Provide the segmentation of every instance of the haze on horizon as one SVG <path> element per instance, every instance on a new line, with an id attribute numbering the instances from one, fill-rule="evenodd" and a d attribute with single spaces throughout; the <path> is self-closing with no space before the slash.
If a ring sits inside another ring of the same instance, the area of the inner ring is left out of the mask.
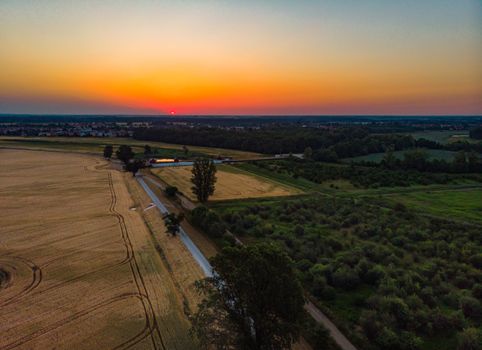
<path id="1" fill-rule="evenodd" d="M 153 0 L 121 1 L 2 0 L 0 7 L 0 113 L 63 114 L 163 114 L 173 112 L 177 114 L 316 115 L 326 114 L 445 115 L 482 115 L 482 2 L 478 0 L 370 1 L 345 0 L 264 2 L 251 0 L 201 1 L 157 1 Z"/>

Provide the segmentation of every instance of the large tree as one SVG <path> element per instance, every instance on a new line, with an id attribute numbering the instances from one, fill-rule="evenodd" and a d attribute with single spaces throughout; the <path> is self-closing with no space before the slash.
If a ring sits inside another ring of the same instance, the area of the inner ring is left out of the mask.
<path id="1" fill-rule="evenodd" d="M 143 161 L 139 160 L 130 160 L 126 165 L 126 170 L 130 172 L 135 176 L 137 172 L 141 169 L 145 167 L 145 165 Z"/>
<path id="2" fill-rule="evenodd" d="M 182 213 L 177 214 L 173 213 L 168 213 L 170 214 L 165 214 L 163 217 L 166 227 L 167 232 L 171 234 L 173 236 L 177 235 L 180 229 L 180 225 L 184 218 L 184 214 Z"/>
<path id="3" fill-rule="evenodd" d="M 458 345 L 457 350 L 478 350 L 482 349 L 482 339 L 481 334 L 479 330 L 475 328 L 470 328 L 462 330 L 464 331 L 458 334 Z"/>
<path id="4" fill-rule="evenodd" d="M 116 153 L 117 158 L 126 164 L 134 157 L 134 152 L 133 152 L 131 147 L 126 145 L 120 145 Z"/>
<path id="5" fill-rule="evenodd" d="M 193 319 L 192 331 L 206 348 L 212 346 L 218 349 L 289 349 L 299 336 L 300 324 L 303 318 L 303 309 L 304 301 L 302 289 L 293 269 L 291 259 L 279 247 L 265 243 L 249 246 L 239 246 L 226 248 L 210 261 L 215 272 L 214 277 L 198 282 L 198 287 L 205 297 Z"/>
<path id="6" fill-rule="evenodd" d="M 144 147 L 144 155 L 147 155 L 145 156 L 152 154 L 152 148 L 150 147 L 151 146 L 146 144 Z"/>
<path id="7" fill-rule="evenodd" d="M 207 201 L 210 195 L 214 193 L 215 188 L 216 176 L 216 167 L 213 162 L 214 161 L 204 158 L 200 158 L 195 161 L 193 165 L 191 181 L 193 183 L 192 190 L 195 195 L 196 195 L 199 202 L 203 203 Z"/>
<path id="8" fill-rule="evenodd" d="M 113 146 L 111 145 L 106 145 L 104 148 L 103 154 L 105 158 L 110 159 L 112 157 L 113 151 Z"/>

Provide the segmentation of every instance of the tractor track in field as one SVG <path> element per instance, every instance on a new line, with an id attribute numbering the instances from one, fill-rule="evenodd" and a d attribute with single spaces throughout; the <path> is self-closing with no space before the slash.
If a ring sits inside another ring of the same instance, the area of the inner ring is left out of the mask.
<path id="1" fill-rule="evenodd" d="M 142 304 L 145 321 L 145 325 L 141 331 L 129 339 L 113 347 L 116 350 L 126 350 L 144 340 L 150 336 L 153 348 L 156 350 L 166 350 L 161 333 L 159 329 L 152 303 L 149 298 L 146 286 L 134 253 L 134 249 L 129 236 L 123 215 L 116 211 L 117 197 L 114 187 L 111 173 L 108 171 L 108 181 L 111 200 L 109 211 L 112 215 L 116 217 L 121 231 L 121 235 L 126 252 L 126 256 L 122 260 L 117 263 L 103 267 L 93 271 L 88 272 L 36 292 L 33 294 L 38 295 L 93 274 L 124 265 L 128 263 L 137 289 L 137 293 L 129 293 L 120 295 L 98 303 L 85 310 L 77 312 L 70 316 L 22 337 L 0 349 L 7 350 L 15 348 L 33 340 L 43 335 L 59 328 L 82 317 L 86 316 L 102 308 L 127 298 L 137 298 Z M 17 294 L 7 299 L 0 302 L 0 306 L 7 305 L 27 295 L 39 285 L 42 280 L 42 269 L 34 263 L 27 259 L 19 257 L 9 257 L 21 261 L 28 266 L 32 271 L 32 281 Z M 43 264 L 45 266 L 57 259 L 53 259 Z M 15 267 L 15 264 L 7 263 L 6 266 Z"/>
<path id="2" fill-rule="evenodd" d="M 9 350 L 24 344 L 50 332 L 62 327 L 66 324 L 88 315 L 104 307 L 112 304 L 116 302 L 131 298 L 136 298 L 141 300 L 141 302 L 147 297 L 134 293 L 126 293 L 98 303 L 85 310 L 77 312 L 66 318 L 58 321 L 46 327 L 42 328 L 15 341 L 1 348 L 3 350 Z M 115 349 L 127 349 L 141 341 L 151 334 L 148 323 L 146 322 L 145 326 L 137 335 L 126 341 L 113 348 Z"/>
<path id="3" fill-rule="evenodd" d="M 150 300 L 147 289 L 136 258 L 134 253 L 134 249 L 130 239 L 124 217 L 123 215 L 116 211 L 117 197 L 114 187 L 111 173 L 109 170 L 108 175 L 109 188 L 111 193 L 111 205 L 109 209 L 117 218 L 121 229 L 123 239 L 130 257 L 129 263 L 136 286 L 139 294 L 146 296 L 142 301 L 144 312 L 148 326 L 149 326 L 151 338 L 154 349 L 159 349 L 158 345 L 153 335 L 154 330 L 159 339 L 160 347 L 165 350 L 166 348 L 155 316 L 154 309 Z"/>
<path id="4" fill-rule="evenodd" d="M 7 255 L 0 260 L 0 264 L 2 260 L 7 260 L 6 262 L 3 262 L 2 266 L 8 266 L 15 270 L 17 266 L 11 260 L 9 261 L 5 258 L 13 259 L 15 262 L 19 261 L 27 266 L 32 272 L 32 279 L 29 284 L 24 287 L 16 294 L 6 299 L 0 301 L 0 306 L 4 306 L 9 304 L 19 299 L 28 294 L 33 290 L 38 287 L 42 280 L 43 275 L 41 268 L 32 261 L 31 260 L 16 256 L 11 256 Z"/>

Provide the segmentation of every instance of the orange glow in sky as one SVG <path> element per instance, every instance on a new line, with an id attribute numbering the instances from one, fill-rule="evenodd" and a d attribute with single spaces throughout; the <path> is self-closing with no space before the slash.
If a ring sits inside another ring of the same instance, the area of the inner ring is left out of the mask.
<path id="1" fill-rule="evenodd" d="M 71 2 L 57 0 L 23 1 L 4 0 L 0 5 L 0 113 L 52 113 L 199 114 L 482 114 L 482 3 L 478 0 L 436 0 L 392 2 L 376 0 L 359 2 L 321 1 L 271 2 L 247 1 L 147 1 L 125 2 L 112 0 Z"/>

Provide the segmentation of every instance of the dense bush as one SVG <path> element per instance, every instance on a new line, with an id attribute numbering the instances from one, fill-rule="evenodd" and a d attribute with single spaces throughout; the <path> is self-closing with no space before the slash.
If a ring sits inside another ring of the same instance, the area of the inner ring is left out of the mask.
<path id="1" fill-rule="evenodd" d="M 198 206 L 190 212 L 188 216 L 188 220 L 194 225 L 201 229 L 209 235 L 214 238 L 221 238 L 225 234 L 227 226 L 221 218 L 214 212 L 209 210 L 204 206 Z"/>
<path id="2" fill-rule="evenodd" d="M 252 236 L 264 240 L 276 241 L 285 248 L 293 259 L 306 289 L 315 297 L 329 307 L 335 307 L 349 323 L 347 328 L 352 330 L 361 348 L 374 349 L 420 349 L 425 339 L 463 331 L 467 327 L 480 327 L 482 314 L 480 299 L 482 292 L 482 273 L 478 265 L 482 242 L 482 230 L 477 227 L 421 216 L 402 206 L 396 206 L 392 209 L 382 208 L 364 200 L 356 200 L 316 197 L 278 202 L 244 204 L 237 207 L 222 206 L 215 209 L 233 233 Z"/>
<path id="3" fill-rule="evenodd" d="M 482 182 L 482 176 L 479 174 L 449 174 L 441 173 L 423 172 L 416 170 L 390 169 L 381 167 L 374 163 L 370 166 L 348 165 L 335 165 L 319 162 L 307 161 L 296 159 L 287 159 L 269 162 L 256 162 L 252 163 L 260 168 L 269 170 L 275 173 L 284 173 L 304 178 L 316 183 L 322 183 L 326 181 L 340 179 L 347 180 L 357 187 L 370 188 L 403 186 L 409 186 L 415 184 L 425 185 L 432 184 L 445 184 L 452 181 L 465 179 Z"/>
<path id="4" fill-rule="evenodd" d="M 167 186 L 164 191 L 166 195 L 170 197 L 174 197 L 177 193 L 178 192 L 178 188 L 174 186 Z"/>

